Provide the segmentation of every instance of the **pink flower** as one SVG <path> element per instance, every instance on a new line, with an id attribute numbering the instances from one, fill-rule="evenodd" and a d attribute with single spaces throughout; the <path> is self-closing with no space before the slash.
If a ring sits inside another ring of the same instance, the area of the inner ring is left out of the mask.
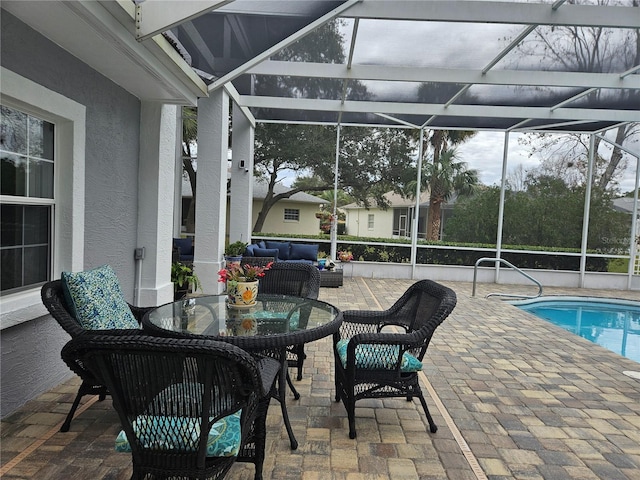
<path id="1" fill-rule="evenodd" d="M 264 272 L 270 269 L 273 263 L 272 261 L 265 266 L 253 266 L 248 264 L 242 265 L 232 264 L 226 268 L 218 271 L 219 278 L 219 282 L 240 281 L 254 281 L 264 276 Z"/>

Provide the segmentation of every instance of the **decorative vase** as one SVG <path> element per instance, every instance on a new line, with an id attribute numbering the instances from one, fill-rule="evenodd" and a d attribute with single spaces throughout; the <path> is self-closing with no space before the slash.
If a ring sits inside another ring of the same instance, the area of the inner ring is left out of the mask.
<path id="1" fill-rule="evenodd" d="M 229 268 L 233 265 L 240 266 L 242 258 L 242 255 L 238 255 L 234 256 L 225 256 L 226 267 Z"/>
<path id="2" fill-rule="evenodd" d="M 250 307 L 256 304 L 258 289 L 258 280 L 250 281 L 228 282 L 228 306 L 239 308 L 246 307 Z M 235 285 L 231 285 L 232 282 Z"/>

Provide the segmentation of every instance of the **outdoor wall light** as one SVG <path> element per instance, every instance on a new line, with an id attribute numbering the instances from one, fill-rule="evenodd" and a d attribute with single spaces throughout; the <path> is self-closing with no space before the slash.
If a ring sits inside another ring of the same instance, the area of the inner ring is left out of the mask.
<path id="1" fill-rule="evenodd" d="M 238 168 L 245 171 L 245 173 L 248 173 L 249 171 L 248 166 L 247 168 L 245 160 L 240 160 L 238 163 Z"/>

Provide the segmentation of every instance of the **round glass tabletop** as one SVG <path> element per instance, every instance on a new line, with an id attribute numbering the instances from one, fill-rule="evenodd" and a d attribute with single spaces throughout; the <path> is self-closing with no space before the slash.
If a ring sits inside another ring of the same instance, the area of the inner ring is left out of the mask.
<path id="1" fill-rule="evenodd" d="M 283 295 L 258 294 L 256 305 L 242 308 L 228 306 L 225 295 L 204 296 L 181 300 L 160 306 L 148 312 L 143 320 L 146 328 L 166 333 L 173 332 L 179 335 L 203 335 L 213 337 L 224 337 L 228 341 L 249 348 L 266 348 L 305 343 L 327 336 L 337 331 L 342 319 L 341 311 L 327 302 Z"/>

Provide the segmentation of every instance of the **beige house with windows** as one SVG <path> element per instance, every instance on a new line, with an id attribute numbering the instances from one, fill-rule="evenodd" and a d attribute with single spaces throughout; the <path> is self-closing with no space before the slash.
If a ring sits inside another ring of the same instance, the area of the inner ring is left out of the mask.
<path id="1" fill-rule="evenodd" d="M 306 234 L 315 235 L 320 233 L 319 220 L 315 215 L 327 202 L 321 198 L 303 192 L 299 192 L 286 199 L 278 201 L 270 210 L 261 233 L 285 235 L 292 234 Z M 258 215 L 262 208 L 264 199 L 267 193 L 267 185 L 263 182 L 255 181 L 253 188 L 252 213 L 252 226 L 255 225 Z M 183 177 L 182 190 L 182 224 L 184 229 L 186 215 L 192 195 L 190 183 Z M 227 227 L 225 231 L 229 232 L 231 220 L 229 210 L 231 204 L 227 203 Z M 288 191 L 286 187 L 277 185 L 275 189 L 276 194 Z"/>
<path id="2" fill-rule="evenodd" d="M 415 209 L 415 200 L 407 198 L 389 191 L 385 196 L 390 205 L 386 210 L 378 207 L 375 201 L 371 201 L 369 208 L 353 203 L 340 207 L 346 214 L 346 234 L 353 236 L 387 238 L 410 238 L 413 213 Z M 428 213 L 429 197 L 428 193 L 422 193 L 420 200 L 420 210 L 418 226 L 418 238 L 426 238 L 426 222 Z"/>

